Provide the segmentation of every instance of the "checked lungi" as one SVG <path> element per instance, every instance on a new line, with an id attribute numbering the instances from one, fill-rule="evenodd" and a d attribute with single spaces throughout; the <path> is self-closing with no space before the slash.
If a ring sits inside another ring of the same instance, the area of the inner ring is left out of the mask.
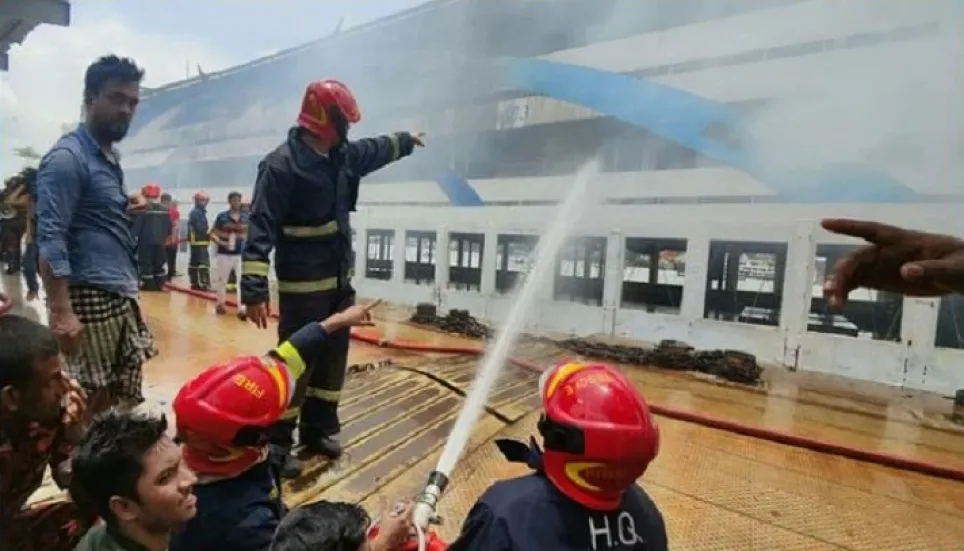
<path id="1" fill-rule="evenodd" d="M 131 408 L 145 401 L 142 391 L 143 364 L 158 354 L 154 337 L 145 322 L 137 299 L 95 288 L 78 286 L 70 288 L 70 299 L 74 312 L 83 326 L 79 352 L 67 357 L 68 371 L 88 393 L 108 391 L 114 406 L 119 403 Z"/>

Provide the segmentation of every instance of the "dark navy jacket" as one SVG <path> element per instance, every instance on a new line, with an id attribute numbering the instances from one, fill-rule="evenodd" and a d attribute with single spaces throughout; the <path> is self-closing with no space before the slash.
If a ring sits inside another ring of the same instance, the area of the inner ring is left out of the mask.
<path id="1" fill-rule="evenodd" d="M 634 485 L 625 493 L 620 509 L 612 512 L 595 512 L 580 505 L 560 493 L 541 471 L 541 453 L 533 442 L 529 447 L 520 442 L 501 440 L 497 444 L 510 461 L 524 461 L 536 470 L 527 476 L 496 482 L 482 495 L 468 514 L 458 538 L 449 545 L 448 551 L 667 551 L 667 536 L 662 515 L 650 497 L 638 486 Z"/>
<path id="2" fill-rule="evenodd" d="M 129 198 L 123 180 L 123 173 L 115 155 L 111 159 L 100 148 L 82 123 L 75 130 L 64 135 L 43 158 L 38 169 L 36 186 L 38 225 L 36 239 L 40 255 L 50 266 L 55 277 L 67 279 L 70 285 L 90 286 L 126 296 L 137 297 L 140 280 L 136 260 L 136 245 L 132 230 L 132 218 L 127 212 Z"/>
<path id="3" fill-rule="evenodd" d="M 188 237 L 190 245 L 195 246 L 209 246 L 209 235 L 210 229 L 205 207 L 196 206 L 189 212 L 188 223 Z"/>
<path id="4" fill-rule="evenodd" d="M 404 132 L 391 135 L 352 141 L 327 155 L 318 154 L 300 138 L 300 128 L 292 128 L 286 141 L 265 157 L 259 165 L 249 220 L 248 235 L 243 254 L 241 286 L 242 301 L 247 305 L 268 301 L 269 256 L 274 248 L 279 292 L 303 294 L 331 291 L 347 286 L 352 266 L 352 242 L 349 215 L 356 208 L 360 178 L 412 153 L 415 143 L 412 135 Z"/>
<path id="5" fill-rule="evenodd" d="M 282 500 L 280 471 L 284 458 L 283 454 L 272 451 L 266 460 L 235 477 L 197 484 L 193 489 L 197 499 L 197 515 L 172 538 L 169 551 L 267 551 L 275 531 L 286 511 Z M 302 365 L 313 365 L 328 346 L 328 336 L 318 323 L 310 323 L 294 333 L 287 342 L 297 355 L 297 361 Z M 287 361 L 281 345 L 271 353 L 281 359 Z M 292 374 L 292 379 L 297 379 L 297 374 Z"/>
<path id="6" fill-rule="evenodd" d="M 150 203 L 142 213 L 135 215 L 132 232 L 139 247 L 145 246 L 150 247 L 163 247 L 171 234 L 171 223 L 169 209 L 158 203 Z"/>
<path id="7" fill-rule="evenodd" d="M 180 531 L 174 535 L 170 543 L 169 551 L 267 551 L 275 531 L 286 511 L 281 499 L 279 458 L 271 454 L 267 460 L 260 463 L 237 477 L 196 485 L 193 490 L 197 498 L 197 515 Z"/>

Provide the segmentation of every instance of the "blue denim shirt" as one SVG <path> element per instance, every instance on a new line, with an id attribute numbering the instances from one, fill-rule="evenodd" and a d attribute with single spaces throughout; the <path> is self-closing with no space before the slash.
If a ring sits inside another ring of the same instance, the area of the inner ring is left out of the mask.
<path id="1" fill-rule="evenodd" d="M 128 197 L 120 166 L 103 153 L 83 124 L 61 138 L 40 162 L 37 178 L 38 245 L 41 258 L 49 264 L 55 277 L 67 279 L 70 285 L 89 286 L 131 297 L 137 297 L 139 280 L 136 265 L 136 244 L 131 230 L 133 218 L 127 213 Z"/>

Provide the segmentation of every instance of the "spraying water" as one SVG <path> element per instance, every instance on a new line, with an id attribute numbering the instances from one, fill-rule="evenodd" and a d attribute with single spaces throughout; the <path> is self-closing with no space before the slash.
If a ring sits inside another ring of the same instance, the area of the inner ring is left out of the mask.
<path id="1" fill-rule="evenodd" d="M 577 173 L 570 193 L 555 214 L 553 219 L 538 243 L 534 265 L 527 275 L 513 302 L 506 320 L 484 360 L 446 443 L 436 469 L 447 476 L 451 473 L 463 451 L 483 409 L 492 387 L 495 383 L 518 335 L 523 330 L 526 318 L 536 299 L 538 290 L 551 279 L 558 254 L 570 236 L 577 221 L 591 198 L 590 190 L 595 176 L 600 172 L 599 160 L 593 160 L 583 166 Z"/>
<path id="2" fill-rule="evenodd" d="M 426 539 L 425 530 L 434 514 L 439 499 L 447 486 L 450 474 L 454 469 L 484 408 L 492 388 L 496 381 L 516 339 L 524 327 L 526 317 L 537 296 L 537 291 L 550 280 L 557 256 L 571 234 L 587 204 L 598 195 L 591 194 L 592 183 L 601 170 L 601 164 L 597 158 L 582 166 L 577 173 L 569 195 L 557 211 L 551 223 L 540 240 L 535 252 L 535 262 L 525 278 L 499 334 L 483 361 L 445 445 L 435 471 L 430 474 L 425 487 L 417 499 L 413 517 L 419 551 L 426 550 Z"/>

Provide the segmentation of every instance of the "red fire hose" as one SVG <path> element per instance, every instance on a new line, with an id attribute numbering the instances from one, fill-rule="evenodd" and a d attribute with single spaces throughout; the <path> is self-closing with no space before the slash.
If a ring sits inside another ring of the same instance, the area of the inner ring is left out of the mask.
<path id="1" fill-rule="evenodd" d="M 0 316 L 4 315 L 12 309 L 13 303 L 11 299 L 4 294 L 0 292 Z"/>
<path id="2" fill-rule="evenodd" d="M 788 433 L 697 414 L 660 405 L 649 402 L 651 412 L 662 416 L 711 428 L 826 454 L 830 454 L 901 470 L 915 472 L 935 477 L 964 482 L 964 468 L 950 467 L 885 453 L 870 451 Z M 483 356 L 486 351 L 482 347 L 430 345 L 416 342 L 386 339 L 380 336 L 358 331 L 352 331 L 351 337 L 356 340 L 381 347 L 418 352 L 475 356 Z M 168 289 L 207 300 L 215 300 L 213 294 L 194 290 L 175 284 L 168 284 Z M 527 360 L 511 357 L 507 361 L 518 367 L 540 373 L 545 367 Z M 236 306 L 235 302 L 229 299 L 228 304 Z M 276 318 L 276 314 L 272 313 L 271 317 Z"/>

